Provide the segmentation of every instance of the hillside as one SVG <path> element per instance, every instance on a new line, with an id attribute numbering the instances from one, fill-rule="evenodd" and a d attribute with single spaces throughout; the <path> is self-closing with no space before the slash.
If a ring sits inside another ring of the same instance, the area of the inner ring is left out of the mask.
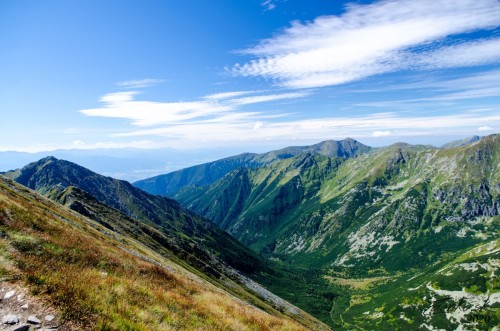
<path id="1" fill-rule="evenodd" d="M 310 278 L 334 280 L 332 286 L 335 290 L 334 309 L 342 311 L 374 296 L 383 297 L 383 292 L 370 288 L 369 295 L 351 302 L 352 289 L 350 284 L 361 284 L 365 289 L 392 280 L 407 290 L 404 279 L 412 278 L 423 271 L 429 278 L 438 277 L 434 268 L 450 263 L 466 250 L 498 238 L 500 227 L 500 135 L 490 135 L 473 144 L 447 149 L 397 144 L 348 159 L 307 153 L 256 168 L 237 169 L 210 185 L 199 187 L 186 187 L 174 197 L 193 211 L 207 217 L 260 254 L 283 265 L 312 271 Z M 444 321 L 433 320 L 431 325 L 446 325 L 448 329 L 455 325 L 450 316 Z M 494 281 L 480 293 L 495 293 L 499 291 L 498 284 Z M 290 300 L 285 289 L 275 286 L 272 290 Z M 483 271 L 490 276 L 498 267 L 493 260 L 490 271 Z M 354 321 L 363 317 L 353 314 Z M 338 324 L 339 315 L 332 317 Z"/>
<path id="2" fill-rule="evenodd" d="M 61 329 L 152 330 L 194 329 L 199 330 L 272 330 L 276 329 L 301 330 L 307 329 L 272 307 L 272 300 L 264 301 L 247 289 L 228 279 L 223 280 L 231 290 L 230 294 L 207 276 L 171 254 L 168 249 L 162 245 L 161 234 L 150 227 L 127 217 L 118 211 L 100 203 L 81 190 L 70 186 L 60 193 L 59 199 L 74 209 L 84 210 L 90 215 L 96 216 L 98 222 L 73 211 L 9 180 L 0 175 L 0 272 L 2 279 L 19 292 L 26 292 L 24 288 L 49 311 L 56 315 Z M 322 325 L 293 306 L 285 305 L 279 309 L 304 323 L 308 329 L 325 329 Z"/>
<path id="3" fill-rule="evenodd" d="M 246 153 L 199 165 L 187 168 L 166 174 L 134 182 L 135 186 L 149 193 L 172 197 L 186 186 L 201 186 L 211 184 L 233 170 L 240 168 L 256 168 L 273 162 L 277 160 L 287 159 L 306 152 L 332 157 L 336 157 L 347 158 L 368 152 L 371 148 L 358 142 L 353 139 L 348 138 L 340 141 L 329 140 L 309 146 L 293 146 L 265 153 L 259 154 Z"/>
<path id="4" fill-rule="evenodd" d="M 15 171 L 6 173 L 4 175 L 27 187 L 47 196 L 54 197 L 69 186 L 77 187 L 89 194 L 99 201 L 122 212 L 127 216 L 158 228 L 167 237 L 172 249 L 184 256 L 194 256 L 203 261 L 210 260 L 209 256 L 218 256 L 222 261 L 239 270 L 250 273 L 265 268 L 260 258 L 217 227 L 179 205 L 176 201 L 166 198 L 152 195 L 134 187 L 127 182 L 100 175 L 71 162 L 57 159 L 53 157 L 47 157 Z"/>

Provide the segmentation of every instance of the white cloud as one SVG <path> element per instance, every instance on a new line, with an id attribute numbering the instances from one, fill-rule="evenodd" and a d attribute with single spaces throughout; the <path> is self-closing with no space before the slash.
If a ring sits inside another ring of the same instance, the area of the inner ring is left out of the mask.
<path id="1" fill-rule="evenodd" d="M 341 16 L 322 16 L 309 23 L 296 22 L 272 38 L 263 41 L 253 48 L 248 49 L 242 52 L 258 58 L 242 65 L 237 65 L 230 69 L 235 74 L 245 76 L 261 76 L 278 80 L 282 85 L 292 88 L 308 88 L 342 84 L 377 74 L 412 68 L 426 69 L 476 65 L 500 61 L 500 41 L 496 39 L 468 42 L 455 45 L 448 38 L 459 34 L 490 29 L 500 26 L 500 3 L 496 0 L 463 0 L 459 1 L 439 0 L 388 0 L 366 5 L 349 5 Z"/>
<path id="2" fill-rule="evenodd" d="M 437 116 L 405 116 L 394 113 L 384 113 L 355 117 L 329 117 L 300 120 L 288 120 L 284 118 L 270 119 L 262 118 L 257 115 L 233 119 L 227 118 L 223 120 L 199 121 L 195 123 L 191 123 L 113 134 L 114 137 L 154 136 L 185 142 L 186 144 L 199 142 L 228 143 L 239 141 L 251 141 L 255 143 L 259 141 L 282 139 L 289 140 L 298 138 L 303 139 L 318 140 L 343 138 L 347 137 L 362 138 L 394 136 L 400 137 L 409 136 L 435 135 L 435 132 L 460 134 L 467 131 L 476 131 L 478 126 L 483 126 L 487 123 L 500 123 L 500 115 L 494 112 L 488 113 L 469 113 L 465 112 L 460 114 Z"/>
<path id="3" fill-rule="evenodd" d="M 475 42 L 469 42 L 442 48 L 438 50 L 415 55 L 414 54 L 414 61 L 416 67 L 420 65 L 431 69 L 473 66 L 488 64 L 498 62 L 500 61 L 500 38 L 493 38 L 495 39 L 482 40 Z"/>
<path id="4" fill-rule="evenodd" d="M 148 78 L 148 79 L 133 80 L 118 82 L 117 85 L 126 88 L 134 89 L 139 88 L 143 88 L 159 84 L 165 82 L 165 80 L 161 79 L 152 79 Z"/>
<path id="5" fill-rule="evenodd" d="M 272 10 L 277 7 L 276 6 L 273 2 L 273 0 L 266 0 L 261 3 L 261 6 L 265 8 L 266 11 Z"/>
<path id="6" fill-rule="evenodd" d="M 495 129 L 489 126 L 482 126 L 478 128 L 478 131 L 491 131 Z"/>
<path id="7" fill-rule="evenodd" d="M 231 119 L 255 116 L 258 113 L 248 112 L 242 112 L 234 113 L 238 108 L 245 105 L 275 101 L 280 100 L 301 98 L 310 94 L 308 91 L 284 93 L 263 94 L 239 98 L 229 98 L 232 96 L 247 94 L 247 92 L 233 92 L 225 94 L 212 95 L 196 101 L 178 102 L 162 102 L 142 101 L 134 100 L 134 96 L 139 93 L 135 91 L 129 91 L 106 94 L 99 99 L 105 105 L 99 108 L 80 110 L 84 115 L 91 116 L 115 118 L 122 118 L 131 120 L 132 124 L 137 126 L 172 125 L 203 120 L 205 121 L 210 120 Z"/>
<path id="8" fill-rule="evenodd" d="M 374 131 L 372 134 L 373 137 L 386 137 L 391 135 L 391 132 L 386 130 L 387 131 Z"/>
<path id="9" fill-rule="evenodd" d="M 256 93 L 259 91 L 235 91 L 233 92 L 227 92 L 217 93 L 205 96 L 204 99 L 213 100 L 219 100 L 232 98 L 254 93 Z"/>
<path id="10" fill-rule="evenodd" d="M 279 100 L 290 99 L 301 98 L 309 95 L 311 92 L 290 92 L 288 93 L 270 94 L 266 95 L 262 95 L 246 97 L 235 99 L 228 101 L 232 104 L 237 105 L 246 105 L 265 102 L 275 101 Z"/>
<path id="11" fill-rule="evenodd" d="M 86 144 L 81 140 L 74 140 L 72 143 L 73 147 L 74 147 L 78 148 L 83 146 Z"/>
<path id="12" fill-rule="evenodd" d="M 258 122 L 255 122 L 253 129 L 256 130 L 257 130 L 263 127 L 265 125 L 260 121 L 256 121 Z"/>
<path id="13" fill-rule="evenodd" d="M 462 72 L 460 78 L 450 78 L 450 76 L 425 74 L 425 78 L 418 74 L 405 77 L 403 81 L 399 80 L 395 82 L 386 82 L 365 88 L 350 90 L 346 93 L 355 93 L 356 98 L 364 101 L 352 103 L 354 106 L 404 110 L 412 109 L 414 112 L 418 109 L 427 110 L 431 107 L 435 108 L 436 101 L 445 102 L 448 110 L 450 110 L 450 104 L 453 104 L 455 109 L 462 108 L 464 104 L 461 100 L 469 100 L 489 98 L 494 98 L 498 99 L 500 96 L 500 88 L 498 83 L 500 80 L 500 70 L 497 69 L 493 70 L 475 70 L 471 73 L 464 75 Z M 381 100 L 380 95 L 386 95 L 389 90 L 392 93 L 387 100 Z M 491 102 L 493 106 L 499 102 L 496 100 L 484 100 L 481 102 Z M 400 93 L 394 93 L 400 90 L 412 91 L 410 96 L 408 92 Z M 365 93 L 366 97 L 358 97 L 361 93 Z M 374 97 L 375 101 L 369 99 Z M 479 107 L 484 108 L 484 104 Z M 489 107 L 485 110 L 491 110 Z"/>

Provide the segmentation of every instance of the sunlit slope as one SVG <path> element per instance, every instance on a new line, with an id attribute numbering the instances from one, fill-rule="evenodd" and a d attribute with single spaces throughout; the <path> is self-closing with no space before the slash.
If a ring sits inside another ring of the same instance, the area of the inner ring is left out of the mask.
<path id="1" fill-rule="evenodd" d="M 242 271 L 251 273 L 265 267 L 260 258 L 226 233 L 206 220 L 191 212 L 173 200 L 166 198 L 149 194 L 134 187 L 128 182 L 103 176 L 71 162 L 51 157 L 47 157 L 15 171 L 6 173 L 4 175 L 44 195 L 55 197 L 69 186 L 77 187 L 86 192 L 100 202 L 118 210 L 127 216 L 153 226 L 158 229 L 167 237 L 170 244 L 180 253 L 184 255 L 193 255 L 204 260 L 208 254 L 215 254 L 224 262 Z"/>
<path id="2" fill-rule="evenodd" d="M 185 206 L 207 217 L 250 247 L 268 256 L 310 267 L 349 267 L 355 274 L 377 269 L 394 272 L 423 266 L 436 261 L 442 256 L 498 236 L 498 226 L 491 221 L 500 211 L 500 136 L 492 135 L 470 145 L 446 150 L 402 144 L 398 144 L 349 159 L 333 158 L 307 153 L 255 169 L 237 169 L 209 186 L 185 189 L 175 196 Z"/>
<path id="3" fill-rule="evenodd" d="M 4 279 L 9 279 L 23 285 L 61 311 L 63 320 L 84 329 L 135 330 L 170 330 L 185 329 L 208 330 L 273 330 L 277 329 L 302 330 L 307 328 L 290 319 L 267 303 L 229 279 L 223 280 L 234 295 L 218 287 L 218 283 L 171 254 L 161 243 L 161 234 L 148 226 L 128 218 L 119 212 L 102 204 L 75 188 L 67 188 L 60 197 L 70 205 L 78 200 L 89 214 L 100 212 L 96 222 L 13 182 L 0 176 L 0 250 L 2 259 L 0 271 Z M 322 328 L 320 324 L 296 309 L 295 316 L 311 328 Z M 286 308 L 280 308 L 289 314 Z"/>
<path id="4" fill-rule="evenodd" d="M 176 196 L 185 206 L 209 218 L 247 245 L 292 272 L 289 280 L 274 280 L 266 284 L 277 293 L 303 308 L 314 313 L 337 329 L 390 330 L 427 328 L 455 329 L 463 324 L 467 330 L 490 330 L 498 321 L 498 303 L 493 301 L 498 291 L 498 240 L 500 232 L 500 136 L 492 135 L 465 146 L 447 149 L 399 144 L 347 159 L 307 153 L 254 169 L 237 169 L 211 185 L 185 189 Z M 441 300 L 448 295 L 454 297 L 447 304 L 453 306 L 468 300 L 470 306 L 491 297 L 486 310 L 469 309 L 466 314 L 457 315 L 460 310 L 448 315 L 444 313 L 421 315 L 430 308 L 432 300 Z M 307 296 L 296 296 L 289 286 L 296 280 L 310 284 L 326 284 L 321 288 L 305 289 Z"/>

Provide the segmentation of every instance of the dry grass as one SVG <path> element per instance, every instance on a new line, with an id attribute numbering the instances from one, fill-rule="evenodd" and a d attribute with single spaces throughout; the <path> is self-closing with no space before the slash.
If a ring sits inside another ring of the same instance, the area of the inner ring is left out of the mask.
<path id="1" fill-rule="evenodd" d="M 14 190 L 2 181 L 0 187 L 0 230 L 7 235 L 0 242 L 0 272 L 26 284 L 34 294 L 45 296 L 62 314 L 62 318 L 83 329 L 114 330 L 304 330 L 302 326 L 285 317 L 270 315 L 236 299 L 206 283 L 175 274 L 126 252 L 118 246 L 124 246 L 83 224 L 82 219 L 52 203 L 28 193 Z"/>

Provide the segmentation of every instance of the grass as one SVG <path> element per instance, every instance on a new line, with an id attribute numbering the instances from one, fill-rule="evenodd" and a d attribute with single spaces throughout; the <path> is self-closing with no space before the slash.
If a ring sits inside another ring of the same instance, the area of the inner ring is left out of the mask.
<path id="1" fill-rule="evenodd" d="M 60 311 L 62 319 L 82 329 L 111 330 L 306 330 L 303 326 L 282 315 L 273 316 L 235 298 L 187 271 L 181 272 L 172 272 L 163 267 L 144 260 L 124 250 L 134 250 L 134 247 L 102 234 L 103 227 L 83 218 L 75 213 L 2 179 L 0 183 L 0 230 L 4 235 L 0 242 L 1 263 L 0 274 L 29 287 L 32 293 L 44 297 L 49 303 Z M 172 263 L 166 260 L 161 262 L 167 265 Z"/>
<path id="2" fill-rule="evenodd" d="M 392 278 L 388 276 L 384 277 L 362 278 L 357 279 L 341 278 L 329 276 L 324 276 L 324 278 L 330 282 L 338 285 L 351 287 L 353 289 L 368 289 L 374 286 L 379 283 L 386 281 Z"/>

